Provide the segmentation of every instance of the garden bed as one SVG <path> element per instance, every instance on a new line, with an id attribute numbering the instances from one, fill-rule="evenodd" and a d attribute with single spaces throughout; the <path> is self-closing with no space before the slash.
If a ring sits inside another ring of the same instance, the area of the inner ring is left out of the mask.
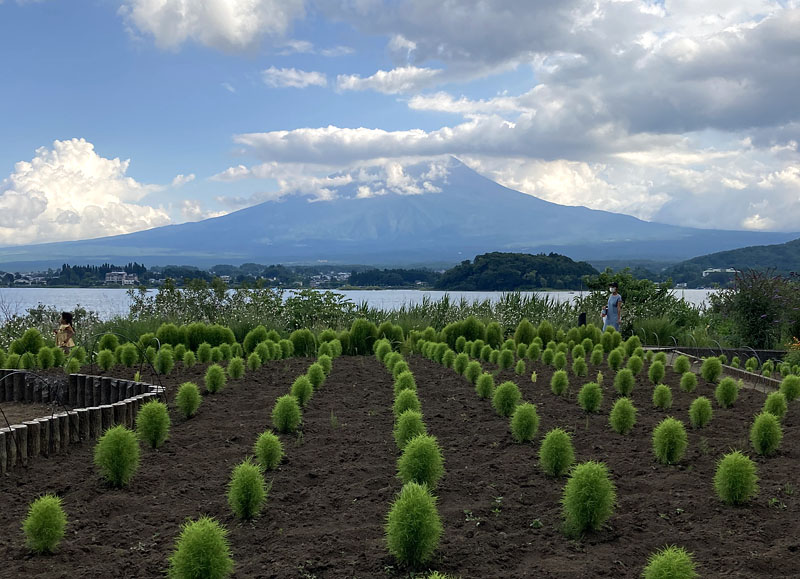
<path id="1" fill-rule="evenodd" d="M 726 411 L 714 405 L 714 419 L 706 429 L 690 432 L 686 457 L 676 466 L 662 466 L 653 459 L 649 433 L 664 416 L 671 415 L 686 422 L 689 403 L 700 394 L 713 399 L 713 386 L 698 377 L 698 391 L 688 395 L 678 388 L 679 377 L 668 368 L 665 382 L 673 388 L 673 406 L 669 413 L 651 408 L 651 391 L 644 368 L 631 397 L 639 411 L 637 425 L 628 437 L 612 433 L 607 416 L 613 402 L 612 373 L 603 363 L 605 399 L 600 414 L 586 417 L 574 400 L 579 386 L 590 379 L 574 379 L 567 397 L 555 397 L 548 388 L 552 369 L 530 361 L 525 376 L 503 370 L 495 380 L 513 379 L 520 385 L 525 399 L 537 404 L 541 425 L 534 444 L 513 444 L 507 424 L 456 372 L 417 356 L 407 356 L 416 381 L 429 433 L 439 438 L 447 472 L 436 491 L 445 534 L 429 568 L 460 577 L 638 577 L 649 553 L 667 544 L 677 544 L 693 552 L 703 577 L 800 577 L 798 528 L 800 452 L 794 442 L 800 433 L 799 402 L 792 403 L 784 423 L 784 444 L 776 457 L 757 458 L 761 492 L 745 507 L 724 507 L 713 494 L 712 481 L 716 460 L 732 447 L 748 449 L 748 427 L 765 400 L 763 393 L 743 388 L 735 405 Z M 38 459 L 0 479 L 0 525 L 9 531 L 0 537 L 0 577 L 162 577 L 182 521 L 205 514 L 216 517 L 228 528 L 238 577 L 399 577 L 408 575 L 386 552 L 382 523 L 400 483 L 395 476 L 396 449 L 392 436 L 392 377 L 374 357 L 344 357 L 334 360 L 332 372 L 305 409 L 302 435 L 281 435 L 287 458 L 277 471 L 266 475 L 273 485 L 263 514 L 252 522 L 241 523 L 231 513 L 224 496 L 231 468 L 249 454 L 256 436 L 269 426 L 272 404 L 310 364 L 308 357 L 270 362 L 214 395 L 206 395 L 197 416 L 185 421 L 174 414 L 170 440 L 159 450 L 142 449 L 142 466 L 128 488 L 115 491 L 104 484 L 92 465 L 92 442 L 70 446 L 67 454 Z M 559 501 L 565 480 L 548 479 L 537 467 L 536 457 L 542 434 L 558 425 L 572 433 L 578 460 L 605 460 L 617 487 L 619 506 L 605 528 L 578 541 L 562 535 Z M 32 556 L 24 545 L 20 525 L 29 503 L 46 491 L 61 495 L 69 520 L 66 536 L 54 556 Z M 203 365 L 185 371 L 180 365 L 163 383 L 172 388 L 188 379 L 202 385 Z M 536 385 L 529 380 L 533 369 L 539 374 Z"/>

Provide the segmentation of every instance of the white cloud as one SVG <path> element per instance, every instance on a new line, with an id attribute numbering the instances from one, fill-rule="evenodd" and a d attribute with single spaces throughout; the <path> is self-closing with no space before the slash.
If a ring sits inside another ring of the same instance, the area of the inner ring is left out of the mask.
<path id="1" fill-rule="evenodd" d="M 324 73 L 313 71 L 304 71 L 293 68 L 277 68 L 273 66 L 262 72 L 262 76 L 265 83 L 273 87 L 281 87 L 304 88 L 311 86 L 319 86 L 323 87 L 327 85 L 327 79 Z"/>
<path id="2" fill-rule="evenodd" d="M 217 181 L 236 181 L 250 176 L 250 171 L 245 165 L 238 165 L 235 167 L 231 167 L 221 172 L 210 177 L 210 180 Z"/>
<path id="3" fill-rule="evenodd" d="M 217 217 L 224 215 L 228 212 L 224 211 L 214 211 L 206 210 L 201 203 L 195 200 L 183 200 L 179 205 L 180 213 L 184 221 L 198 221 L 210 218 Z"/>
<path id="4" fill-rule="evenodd" d="M 285 34 L 294 20 L 304 16 L 304 0 L 125 0 L 120 10 L 127 22 L 144 34 L 152 37 L 160 48 L 175 48 L 190 40 L 215 48 L 230 51 L 236 51 L 251 48 L 264 36 L 281 36 Z"/>
<path id="5" fill-rule="evenodd" d="M 40 147 L 31 161 L 18 161 L 13 172 L 0 186 L 0 243 L 11 245 L 101 237 L 146 229 L 170 223 L 170 218 L 163 209 L 137 204 L 145 195 L 161 190 L 162 186 L 143 184 L 126 175 L 130 161 L 104 158 L 96 153 L 92 144 L 82 139 L 54 142 L 51 149 Z"/>
<path id="6" fill-rule="evenodd" d="M 175 177 L 171 183 L 172 187 L 180 187 L 186 184 L 195 180 L 196 177 L 194 173 L 187 175 L 179 174 Z"/>
<path id="7" fill-rule="evenodd" d="M 416 91 L 431 85 L 442 72 L 440 69 L 422 68 L 411 66 L 405 66 L 388 71 L 380 70 L 365 79 L 358 75 L 337 75 L 337 89 L 343 91 L 355 91 L 372 90 L 383 93 L 392 94 Z"/>
<path id="8" fill-rule="evenodd" d="M 334 47 L 323 49 L 320 52 L 321 55 L 327 57 L 336 57 L 349 55 L 355 52 L 353 48 L 343 45 L 339 45 Z"/>
<path id="9" fill-rule="evenodd" d="M 231 93 L 235 94 L 237 91 L 235 87 L 231 84 L 227 82 L 225 82 L 221 83 L 221 85 L 224 89 Z"/>
<path id="10" fill-rule="evenodd" d="M 284 43 L 284 48 L 278 53 L 281 55 L 289 55 L 297 53 L 314 53 L 314 45 L 310 41 L 293 39 L 294 40 L 289 40 Z"/>

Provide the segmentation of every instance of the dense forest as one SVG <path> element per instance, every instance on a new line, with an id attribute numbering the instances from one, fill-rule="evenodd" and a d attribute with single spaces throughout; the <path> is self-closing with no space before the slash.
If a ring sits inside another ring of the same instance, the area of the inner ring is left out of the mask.
<path id="1" fill-rule="evenodd" d="M 576 262 L 565 256 L 556 253 L 531 255 L 531 254 L 494 252 L 476 256 L 473 262 L 467 260 L 455 267 L 444 272 L 437 285 L 440 289 L 470 291 L 507 291 L 545 289 L 578 289 L 582 287 L 582 277 L 586 275 L 598 275 L 598 271 L 586 262 Z"/>
<path id="2" fill-rule="evenodd" d="M 98 266 L 88 265 L 83 266 L 77 265 L 72 266 L 68 264 L 63 264 L 59 272 L 58 270 L 50 283 L 54 285 L 66 285 L 89 286 L 105 282 L 105 274 L 116 271 L 123 271 L 129 274 L 136 274 L 140 279 L 145 276 L 147 269 L 144 265 L 133 262 L 124 266 L 120 266 L 107 263 Z"/>
<path id="3" fill-rule="evenodd" d="M 420 269 L 385 269 L 383 270 L 373 269 L 368 271 L 358 272 L 354 271 L 350 273 L 349 285 L 356 286 L 403 287 L 418 285 L 435 285 L 441 276 L 441 274 L 430 270 Z"/>

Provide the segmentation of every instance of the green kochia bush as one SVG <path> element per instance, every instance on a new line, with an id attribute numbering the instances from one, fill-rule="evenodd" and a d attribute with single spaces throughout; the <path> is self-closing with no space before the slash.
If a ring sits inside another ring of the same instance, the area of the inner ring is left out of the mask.
<path id="1" fill-rule="evenodd" d="M 663 363 L 658 360 L 654 360 L 651 364 L 648 372 L 648 376 L 652 384 L 659 384 L 663 380 L 665 373 L 665 368 Z"/>
<path id="2" fill-rule="evenodd" d="M 191 382 L 186 382 L 180 385 L 175 401 L 177 406 L 185 418 L 188 418 L 194 415 L 199 407 L 202 401 L 197 385 Z"/>
<path id="3" fill-rule="evenodd" d="M 407 410 L 397 417 L 394 427 L 393 434 L 397 446 L 401 451 L 410 439 L 418 435 L 425 434 L 426 429 L 421 412 L 413 410 Z"/>
<path id="4" fill-rule="evenodd" d="M 641 370 L 642 370 L 644 362 L 639 356 L 634 355 L 629 358 L 626 366 L 634 375 L 638 375 Z"/>
<path id="5" fill-rule="evenodd" d="M 671 417 L 667 417 L 654 428 L 652 440 L 653 446 L 653 451 L 657 459 L 664 464 L 674 464 L 681 460 L 688 444 L 688 438 L 683 423 Z"/>
<path id="6" fill-rule="evenodd" d="M 286 394 L 277 399 L 272 412 L 272 418 L 273 424 L 278 431 L 284 433 L 288 433 L 296 431 L 301 421 L 301 412 L 300 405 L 296 397 L 290 394 Z"/>
<path id="7" fill-rule="evenodd" d="M 541 359 L 544 364 L 548 365 L 552 365 L 554 361 L 555 354 L 554 350 L 550 349 L 545 349 L 541 355 Z"/>
<path id="8" fill-rule="evenodd" d="M 216 346 L 211 349 L 211 362 L 217 363 L 223 361 L 224 357 L 223 353 L 220 347 Z"/>
<path id="9" fill-rule="evenodd" d="M 80 370 L 81 364 L 77 358 L 71 357 L 67 363 L 65 367 L 65 374 L 71 374 L 76 373 Z"/>
<path id="10" fill-rule="evenodd" d="M 663 549 L 655 553 L 651 554 L 645 567 L 642 574 L 643 579 L 696 579 L 700 577 L 696 572 L 692 554 L 687 552 L 684 548 L 675 546 L 668 546 Z"/>
<path id="11" fill-rule="evenodd" d="M 603 398 L 602 390 L 598 384 L 594 382 L 591 382 L 584 385 L 579 392 L 578 397 L 578 403 L 585 412 L 590 413 L 597 412 L 602 404 Z"/>
<path id="12" fill-rule="evenodd" d="M 393 412 L 396 418 L 397 417 L 407 410 L 411 409 L 419 412 L 421 409 L 421 405 L 415 390 L 408 389 L 404 389 L 397 394 L 393 405 Z"/>
<path id="13" fill-rule="evenodd" d="M 417 387 L 413 374 L 409 371 L 405 371 L 407 372 L 403 372 L 396 377 L 394 383 L 394 395 L 396 396 L 402 391 L 407 389 L 411 390 L 416 391 Z"/>
<path id="14" fill-rule="evenodd" d="M 493 375 L 487 373 L 483 373 L 478 378 L 476 382 L 476 392 L 479 397 L 483 399 L 489 398 L 493 395 L 495 387 Z"/>
<path id="15" fill-rule="evenodd" d="M 751 443 L 754 449 L 758 454 L 766 456 L 774 454 L 779 448 L 783 435 L 780 423 L 779 418 L 768 412 L 763 412 L 755 417 L 753 424 L 750 430 L 750 437 Z"/>
<path id="16" fill-rule="evenodd" d="M 139 360 L 138 351 L 135 344 L 131 343 L 125 343 L 121 348 L 119 358 L 120 363 L 129 368 L 134 366 Z"/>
<path id="17" fill-rule="evenodd" d="M 372 349 L 373 344 L 377 336 L 377 328 L 374 323 L 360 317 L 354 321 L 349 332 L 350 342 L 350 346 L 349 351 L 351 355 L 367 355 Z"/>
<path id="18" fill-rule="evenodd" d="M 99 351 L 96 360 L 98 365 L 103 371 L 107 371 L 111 369 L 114 365 L 115 360 L 113 351 L 106 349 Z M 27 354 L 23 356 L 23 360 L 24 359 Z"/>
<path id="19" fill-rule="evenodd" d="M 267 491 L 262 472 L 258 465 L 252 462 L 250 458 L 247 458 L 233 469 L 227 495 L 229 505 L 236 516 L 243 519 L 251 519 L 260 512 L 266 499 Z"/>
<path id="20" fill-rule="evenodd" d="M 456 357 L 453 364 L 453 369 L 458 373 L 463 375 L 465 370 L 467 366 L 470 362 L 468 354 L 463 353 L 459 353 Z"/>
<path id="21" fill-rule="evenodd" d="M 53 356 L 53 367 L 61 367 L 64 365 L 66 357 L 64 351 L 57 347 L 50 348 Z M 0 348 L 0 367 L 2 367 L 2 363 L 5 359 L 5 354 Z"/>
<path id="22" fill-rule="evenodd" d="M 690 422 L 693 428 L 703 428 L 711 421 L 713 414 L 711 403 L 705 396 L 700 396 L 694 400 L 690 406 L 689 412 Z"/>
<path id="23" fill-rule="evenodd" d="M 242 345 L 246 354 L 253 352 L 258 344 L 266 340 L 267 340 L 267 330 L 263 325 L 259 325 L 248 332 L 243 341 Z"/>
<path id="24" fill-rule="evenodd" d="M 517 363 L 515 367 L 515 373 L 519 375 L 525 374 L 526 372 L 526 366 L 524 360 L 520 359 Z M 585 362 L 584 365 L 585 367 Z"/>
<path id="25" fill-rule="evenodd" d="M 185 367 L 190 368 L 196 364 L 196 356 L 191 350 L 187 350 L 183 357 L 183 363 Z"/>
<path id="26" fill-rule="evenodd" d="M 435 437 L 424 434 L 420 434 L 410 439 L 406 444 L 397 462 L 399 476 L 403 483 L 414 482 L 427 485 L 431 489 L 435 488 L 444 473 L 443 460 L 440 448 Z"/>
<path id="27" fill-rule="evenodd" d="M 563 370 L 566 366 L 567 359 L 566 358 L 566 354 L 563 352 L 556 352 L 553 359 L 553 366 L 558 370 Z"/>
<path id="28" fill-rule="evenodd" d="M 226 343 L 222 343 L 218 348 L 221 354 L 222 360 L 229 361 L 233 355 L 233 350 L 231 346 Z"/>
<path id="29" fill-rule="evenodd" d="M 293 346 L 293 352 L 295 356 L 313 356 L 316 354 L 317 344 L 313 333 L 309 330 L 304 328 L 293 331 L 289 338 Z"/>
<path id="30" fill-rule="evenodd" d="M 791 403 L 800 396 L 800 376 L 794 375 L 784 377 L 780 385 L 780 392 L 783 393 L 787 403 Z"/>
<path id="31" fill-rule="evenodd" d="M 483 369 L 480 363 L 476 361 L 472 361 L 468 363 L 467 367 L 464 372 L 464 376 L 471 384 L 475 384 L 479 376 L 483 373 Z"/>
<path id="32" fill-rule="evenodd" d="M 253 452 L 257 461 L 264 470 L 271 470 L 277 467 L 280 463 L 283 457 L 283 447 L 279 437 L 271 431 L 268 430 L 260 434 L 254 445 Z"/>
<path id="33" fill-rule="evenodd" d="M 631 431 L 636 422 L 636 409 L 630 399 L 626 397 L 622 397 L 617 400 L 612 408 L 609 418 L 609 422 L 613 430 L 619 434 L 625 435 Z"/>
<path id="34" fill-rule="evenodd" d="M 157 372 L 163 375 L 168 375 L 174 367 L 174 361 L 172 349 L 162 348 L 157 352 L 155 363 L 154 365 Z"/>
<path id="35" fill-rule="evenodd" d="M 398 352 L 391 352 L 385 356 L 384 361 L 385 366 L 389 372 L 393 372 L 394 366 L 399 362 L 403 361 L 403 356 Z"/>
<path id="36" fill-rule="evenodd" d="M 145 443 L 153 448 L 157 448 L 162 445 L 168 436 L 170 425 L 170 420 L 166 404 L 158 401 L 150 401 L 143 405 L 140 409 L 136 417 L 136 431 L 139 438 Z"/>
<path id="37" fill-rule="evenodd" d="M 572 370 L 574 375 L 580 377 L 585 377 L 588 373 L 588 368 L 584 358 L 580 357 L 574 360 L 572 366 Z"/>
<path id="38" fill-rule="evenodd" d="M 204 379 L 206 389 L 211 393 L 215 393 L 221 390 L 226 385 L 226 378 L 224 369 L 221 366 L 214 364 L 209 366 L 206 372 Z"/>
<path id="39" fill-rule="evenodd" d="M 511 417 L 510 423 L 510 427 L 513 439 L 519 443 L 531 441 L 536 435 L 539 425 L 539 417 L 535 405 L 527 402 L 516 406 Z"/>
<path id="40" fill-rule="evenodd" d="M 388 550 L 400 563 L 415 566 L 424 563 L 430 559 L 437 548 L 442 532 L 441 521 L 436 506 L 436 499 L 430 493 L 426 485 L 420 485 L 414 482 L 409 482 L 404 485 L 393 503 L 387 516 L 385 531 Z"/>
<path id="41" fill-rule="evenodd" d="M 603 361 L 604 356 L 604 352 L 601 345 L 598 349 L 597 347 L 593 349 L 590 358 L 590 363 L 594 366 L 600 365 Z"/>
<path id="42" fill-rule="evenodd" d="M 498 350 L 493 349 L 490 354 L 489 357 L 489 362 L 494 363 L 492 364 L 497 364 L 499 359 L 500 351 Z"/>
<path id="43" fill-rule="evenodd" d="M 237 379 L 241 378 L 244 374 L 244 362 L 242 358 L 238 357 L 232 357 L 228 363 L 227 368 L 228 375 L 233 379 Z"/>
<path id="44" fill-rule="evenodd" d="M 549 431 L 545 436 L 540 447 L 539 454 L 539 464 L 543 471 L 550 476 L 557 477 L 563 476 L 567 472 L 574 462 L 574 451 L 570 435 L 561 428 L 556 428 Z"/>
<path id="45" fill-rule="evenodd" d="M 498 361 L 498 365 L 501 369 L 505 369 L 509 368 L 513 365 L 514 361 L 514 352 L 510 350 L 502 349 L 499 355 Z"/>
<path id="46" fill-rule="evenodd" d="M 318 363 L 310 364 L 306 375 L 311 383 L 314 389 L 318 388 L 322 385 L 326 378 L 326 374 L 322 365 Z"/>
<path id="47" fill-rule="evenodd" d="M 100 339 L 97 344 L 98 350 L 103 350 L 107 349 L 113 352 L 119 345 L 119 341 L 117 336 L 113 334 L 104 334 Z"/>
<path id="48" fill-rule="evenodd" d="M 448 349 L 444 354 L 441 361 L 442 365 L 448 368 L 452 368 L 456 357 L 456 353 L 452 350 Z"/>
<path id="49" fill-rule="evenodd" d="M 122 425 L 118 425 L 107 430 L 100 438 L 94 448 L 94 463 L 98 468 L 105 479 L 114 486 L 119 487 L 127 485 L 139 467 L 140 457 L 140 450 L 136 434 Z"/>
<path id="50" fill-rule="evenodd" d="M 672 404 L 672 393 L 670 388 L 664 384 L 660 384 L 654 388 L 652 397 L 653 407 L 665 410 L 670 408 Z"/>
<path id="51" fill-rule="evenodd" d="M 169 560 L 168 577 L 172 579 L 224 579 L 232 574 L 234 565 L 227 536 L 227 531 L 214 519 L 207 517 L 203 517 L 196 521 L 188 521 L 183 525 L 174 550 Z"/>
<path id="52" fill-rule="evenodd" d="M 34 553 L 49 553 L 54 551 L 64 536 L 67 520 L 60 498 L 51 494 L 47 494 L 38 498 L 29 505 L 28 513 L 23 523 L 23 530 L 26 537 L 26 544 Z"/>
<path id="53" fill-rule="evenodd" d="M 492 362 L 492 353 L 496 351 L 489 345 L 485 345 L 480 352 L 480 360 L 487 361 L 494 363 L 497 363 L 497 358 Z M 497 355 L 499 358 L 499 351 Z"/>
<path id="54" fill-rule="evenodd" d="M 614 349 L 609 352 L 607 360 L 609 367 L 615 371 L 619 370 L 623 362 L 623 356 L 622 352 L 618 349 Z"/>
<path id="55" fill-rule="evenodd" d="M 569 385 L 569 379 L 566 371 L 560 370 L 554 372 L 551 378 L 550 387 L 551 385 L 551 390 L 554 394 L 559 396 L 563 395 Z"/>
<path id="56" fill-rule="evenodd" d="M 280 358 L 285 359 L 293 356 L 294 352 L 294 348 L 293 344 L 290 340 L 286 339 L 281 339 L 278 343 L 279 348 Z"/>
<path id="57" fill-rule="evenodd" d="M 540 358 L 541 354 L 541 348 L 538 343 L 534 342 L 527 348 L 526 353 L 526 357 L 532 361 L 536 361 Z"/>
<path id="58" fill-rule="evenodd" d="M 723 502 L 733 505 L 743 504 L 758 492 L 758 481 L 756 465 L 750 458 L 738 451 L 734 451 L 726 455 L 718 462 L 714 478 L 714 487 L 718 496 Z"/>
<path id="59" fill-rule="evenodd" d="M 719 358 L 715 357 L 709 357 L 702 363 L 700 372 L 702 377 L 709 382 L 715 383 L 720 377 L 722 373 L 722 364 Z"/>
<path id="60" fill-rule="evenodd" d="M 37 360 L 37 365 L 39 368 L 46 369 L 53 367 L 54 363 L 54 358 L 53 353 L 51 349 L 47 347 L 41 348 L 36 356 Z"/>
<path id="61" fill-rule="evenodd" d="M 727 377 L 721 380 L 715 391 L 715 397 L 719 405 L 723 408 L 727 408 L 733 405 L 738 397 L 738 392 L 739 388 L 737 383 L 733 378 Z"/>
<path id="62" fill-rule="evenodd" d="M 589 461 L 578 465 L 573 469 L 565 486 L 562 501 L 563 514 L 565 521 L 565 529 L 569 534 L 578 535 L 589 530 L 599 530 L 608 518 L 613 514 L 616 501 L 616 488 L 610 477 L 608 469 L 604 463 Z"/>
<path id="63" fill-rule="evenodd" d="M 318 356 L 317 360 L 317 364 L 322 367 L 325 378 L 329 375 L 332 369 L 332 357 L 323 354 Z"/>
<path id="64" fill-rule="evenodd" d="M 614 381 L 614 387 L 621 396 L 629 396 L 634 388 L 635 382 L 634 374 L 631 369 L 626 368 L 618 371 L 616 374 Z"/>
<path id="65" fill-rule="evenodd" d="M 697 377 L 692 371 L 688 371 L 681 374 L 680 387 L 682 391 L 690 393 L 694 391 L 697 385 Z"/>
<path id="66" fill-rule="evenodd" d="M 772 392 L 767 396 L 763 407 L 763 411 L 771 413 L 779 419 L 783 419 L 787 410 L 787 404 L 785 396 L 782 392 Z"/>
<path id="67" fill-rule="evenodd" d="M 262 363 L 261 359 L 256 352 L 252 352 L 247 359 L 247 365 L 248 369 L 252 372 L 257 370 L 261 367 Z"/>
<path id="68" fill-rule="evenodd" d="M 679 355 L 673 363 L 673 370 L 678 374 L 683 374 L 691 370 L 691 363 L 688 357 L 684 355 Z"/>
<path id="69" fill-rule="evenodd" d="M 398 360 L 394 365 L 392 369 L 392 374 L 393 378 L 395 378 L 402 373 L 410 370 L 408 365 L 405 360 Z"/>
<path id="70" fill-rule="evenodd" d="M 196 351 L 197 355 L 197 360 L 201 363 L 207 363 L 211 361 L 212 353 L 212 346 L 205 341 L 198 346 Z"/>
<path id="71" fill-rule="evenodd" d="M 301 407 L 304 407 L 312 396 L 314 389 L 311 382 L 305 374 L 295 379 L 290 390 L 292 396 L 296 398 Z"/>
<path id="72" fill-rule="evenodd" d="M 519 402 L 521 398 L 521 394 L 517 384 L 511 381 L 507 381 L 502 383 L 495 388 L 492 400 L 492 404 L 494 408 L 499 415 L 507 417 L 511 415 Z"/>

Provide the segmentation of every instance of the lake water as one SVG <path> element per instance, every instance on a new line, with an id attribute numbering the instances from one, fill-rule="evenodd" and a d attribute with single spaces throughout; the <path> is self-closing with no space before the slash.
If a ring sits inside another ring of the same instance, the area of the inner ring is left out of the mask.
<path id="1" fill-rule="evenodd" d="M 118 315 L 127 315 L 130 304 L 126 289 L 94 288 L 0 288 L 0 321 L 11 314 L 22 314 L 29 308 L 42 304 L 64 311 L 71 311 L 78 305 L 98 313 L 103 320 Z M 394 310 L 406 305 L 421 303 L 426 297 L 434 301 L 440 300 L 444 295 L 449 295 L 452 301 L 459 302 L 463 296 L 468 302 L 490 300 L 497 301 L 504 292 L 433 291 L 411 290 L 347 290 L 339 292 L 355 303 L 366 302 L 372 307 L 388 310 Z M 674 290 L 676 295 L 695 305 L 701 305 L 707 302 L 708 295 L 716 290 Z M 546 295 L 560 302 L 572 300 L 588 292 L 579 292 L 554 291 L 550 292 L 522 292 L 523 295 Z M 153 293 L 158 290 L 148 290 Z"/>

